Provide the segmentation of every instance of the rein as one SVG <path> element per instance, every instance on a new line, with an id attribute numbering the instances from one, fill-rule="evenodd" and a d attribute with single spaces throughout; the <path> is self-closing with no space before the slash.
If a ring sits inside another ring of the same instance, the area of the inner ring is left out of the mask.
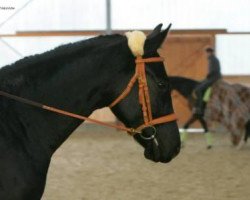
<path id="1" fill-rule="evenodd" d="M 107 123 L 80 115 L 63 110 L 36 102 L 31 100 L 14 95 L 0 90 L 0 96 L 2 96 L 16 101 L 46 110 L 51 112 L 78 119 L 92 122 L 96 124 L 125 131 L 130 135 L 133 136 L 136 134 L 140 134 L 142 138 L 148 140 L 155 139 L 156 130 L 154 125 L 159 124 L 175 121 L 177 119 L 174 113 L 161 117 L 154 119 L 152 117 L 152 113 L 150 100 L 149 91 L 147 83 L 145 68 L 145 63 L 163 62 L 163 58 L 159 57 L 145 58 L 137 57 L 135 62 L 136 64 L 136 68 L 134 76 L 131 79 L 126 88 L 118 98 L 113 101 L 109 106 L 111 108 L 118 104 L 122 100 L 127 97 L 130 92 L 136 81 L 138 81 L 139 85 L 139 102 L 142 108 L 143 116 L 144 120 L 144 124 L 143 124 L 137 128 L 130 128 L 123 126 L 116 125 Z M 146 137 L 141 134 L 144 128 L 152 128 L 154 132 L 152 136 Z"/>

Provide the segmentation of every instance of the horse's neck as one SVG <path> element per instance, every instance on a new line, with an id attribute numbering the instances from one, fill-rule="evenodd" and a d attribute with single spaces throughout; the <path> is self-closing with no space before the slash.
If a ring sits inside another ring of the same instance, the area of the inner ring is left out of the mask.
<path id="1" fill-rule="evenodd" d="M 101 53 L 95 52 L 95 55 L 76 58 L 65 63 L 61 63 L 59 67 L 61 69 L 51 69 L 51 72 L 45 70 L 49 70 L 49 67 L 37 64 L 37 76 L 31 81 L 32 71 L 23 74 L 18 86 L 18 90 L 13 89 L 11 92 L 23 97 L 56 107 L 87 116 L 91 114 L 96 109 L 107 105 L 111 101 L 107 98 L 103 100 L 103 88 L 107 86 L 107 80 L 111 80 L 114 75 L 111 70 L 104 69 L 100 60 L 104 60 L 110 64 L 109 67 L 112 68 L 108 57 L 106 57 Z M 78 120 L 58 115 L 16 102 L 13 105 L 10 100 L 4 99 L 5 103 L 10 104 L 11 113 L 5 118 L 6 126 L 13 127 L 12 132 L 12 136 L 16 138 L 22 138 L 22 142 L 32 145 L 40 146 L 51 154 L 63 143 L 72 132 L 75 129 L 82 123 Z M 20 76 L 13 72 L 12 76 L 15 79 Z M 28 140 L 24 139 L 23 135 L 27 136 Z M 50 67 L 59 68 L 52 65 Z M 38 143 L 29 142 L 31 141 L 34 141 Z"/>
<path id="2" fill-rule="evenodd" d="M 173 77 L 169 77 L 171 85 L 172 90 L 175 90 L 179 92 L 183 97 L 188 98 L 189 98 L 192 93 L 199 83 L 200 82 L 198 82 L 194 80 L 181 77 L 177 77 L 171 76 Z"/>

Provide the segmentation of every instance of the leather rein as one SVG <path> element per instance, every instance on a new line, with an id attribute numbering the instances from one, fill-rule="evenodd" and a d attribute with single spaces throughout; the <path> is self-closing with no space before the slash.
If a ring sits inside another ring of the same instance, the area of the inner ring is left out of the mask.
<path id="1" fill-rule="evenodd" d="M 141 137 L 146 140 L 155 139 L 156 130 L 154 125 L 159 124 L 175 121 L 177 119 L 174 113 L 170 114 L 154 119 L 153 120 L 150 100 L 149 91 L 147 83 L 145 67 L 145 63 L 161 62 L 165 61 L 160 57 L 155 57 L 147 58 L 137 57 L 135 61 L 136 65 L 136 69 L 134 75 L 129 82 L 126 88 L 119 97 L 114 100 L 109 106 L 111 108 L 115 106 L 125 98 L 127 97 L 137 80 L 138 81 L 139 89 L 139 102 L 141 106 L 143 114 L 144 124 L 143 124 L 136 128 L 130 128 L 123 126 L 106 123 L 98 120 L 93 119 L 80 115 L 63 110 L 36 102 L 31 100 L 14 95 L 0 90 L 0 96 L 2 96 L 16 101 L 36 107 L 52 112 L 78 119 L 92 122 L 96 124 L 121 130 L 126 131 L 129 135 L 133 136 L 136 134 L 140 134 Z M 149 137 L 146 137 L 141 134 L 144 128 L 153 128 L 153 135 Z"/>

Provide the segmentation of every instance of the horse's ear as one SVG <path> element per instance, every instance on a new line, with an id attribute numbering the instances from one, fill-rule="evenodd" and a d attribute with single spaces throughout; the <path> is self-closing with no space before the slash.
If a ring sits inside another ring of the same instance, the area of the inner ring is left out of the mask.
<path id="1" fill-rule="evenodd" d="M 153 52 L 157 52 L 157 51 L 161 46 L 167 36 L 171 26 L 171 24 L 169 24 L 169 25 L 166 29 L 161 32 L 156 33 L 158 34 L 153 34 L 153 36 L 147 37 L 147 38 L 145 42 L 144 49 L 144 53 L 145 55 L 155 53 Z M 161 25 L 158 25 L 155 29 L 159 29 L 160 28 L 156 28 Z"/>
<path id="2" fill-rule="evenodd" d="M 147 37 L 147 38 L 151 38 L 154 37 L 161 32 L 161 29 L 163 25 L 162 23 L 158 25 L 154 28 L 154 29 Z"/>

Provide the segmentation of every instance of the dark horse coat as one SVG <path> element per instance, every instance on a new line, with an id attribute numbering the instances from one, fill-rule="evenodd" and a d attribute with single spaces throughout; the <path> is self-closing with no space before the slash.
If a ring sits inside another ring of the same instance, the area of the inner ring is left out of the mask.
<path id="1" fill-rule="evenodd" d="M 40 55 L 30 56 L 0 70 L 0 90 L 19 96 L 79 114 L 88 116 L 96 109 L 109 105 L 124 89 L 135 71 L 135 59 L 128 46 L 126 37 L 121 35 L 99 36 L 92 39 L 62 46 Z M 0 200 L 37 200 L 41 198 L 45 185 L 47 172 L 51 157 L 56 150 L 81 123 L 81 121 L 46 111 L 5 98 L 0 96 Z M 175 122 L 156 126 L 159 145 L 157 148 L 152 141 L 146 141 L 136 134 L 135 138 L 144 148 L 145 157 L 156 162 L 168 162 L 179 153 L 180 142 L 178 128 Z M 153 63 L 147 65 L 147 72 L 153 111 L 153 116 L 157 117 L 172 113 L 173 111 L 167 77 L 165 72 L 163 63 Z M 127 98 L 112 109 L 115 115 L 128 127 L 137 127 L 143 123 L 141 108 L 138 102 L 138 88 L 135 86 Z M 165 39 L 169 28 L 161 32 L 161 24 L 146 38 L 144 49 L 144 57 L 159 56 L 157 50 Z M 144 134 L 151 134 L 150 130 L 146 129 Z"/>

